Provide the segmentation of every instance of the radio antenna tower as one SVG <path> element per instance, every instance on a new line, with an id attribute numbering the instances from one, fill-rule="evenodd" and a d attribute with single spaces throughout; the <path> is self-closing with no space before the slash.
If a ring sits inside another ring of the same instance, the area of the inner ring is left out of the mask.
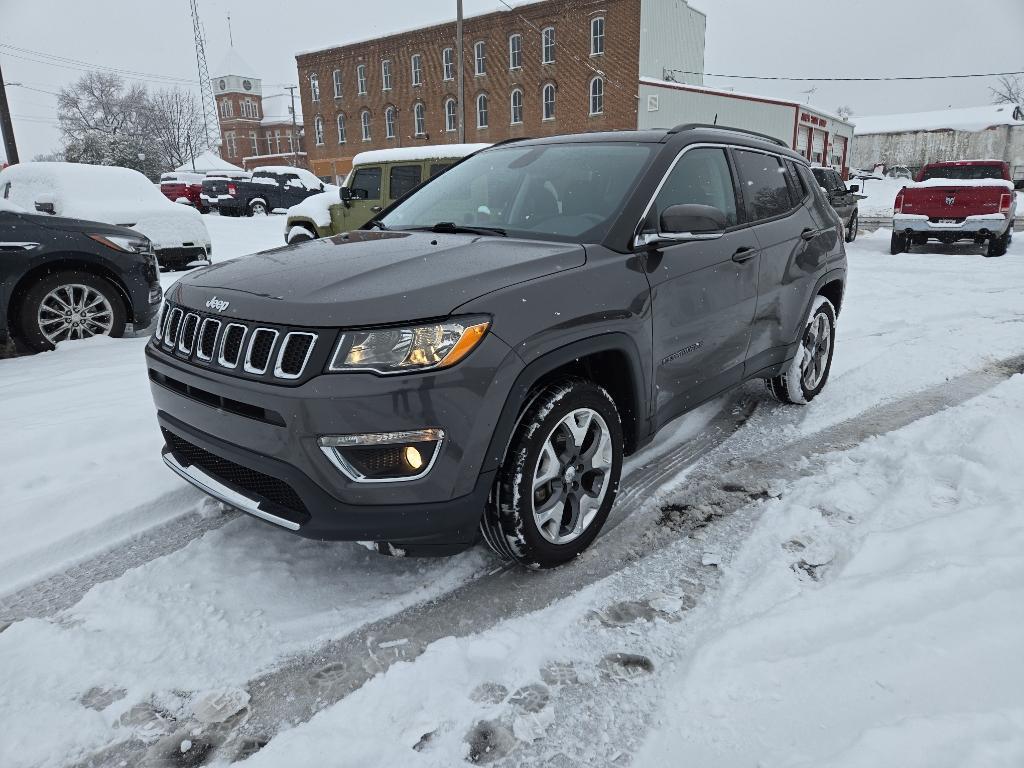
<path id="1" fill-rule="evenodd" d="M 203 117 L 208 149 L 218 153 L 220 141 L 220 128 L 216 105 L 206 57 L 202 27 L 198 9 L 197 0 L 189 0 L 194 29 L 195 47 L 200 85 Z"/>

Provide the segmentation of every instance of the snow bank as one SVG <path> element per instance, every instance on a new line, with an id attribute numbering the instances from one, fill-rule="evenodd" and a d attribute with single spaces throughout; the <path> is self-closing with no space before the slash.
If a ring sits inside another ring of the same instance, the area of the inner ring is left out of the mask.
<path id="1" fill-rule="evenodd" d="M 1024 117 L 1014 105 L 1003 104 L 967 108 L 949 109 L 925 112 L 872 116 L 859 116 L 855 118 L 855 135 L 862 135 L 942 130 L 981 131 L 993 126 L 1002 125 L 1024 125 Z"/>
<path id="2" fill-rule="evenodd" d="M 1020 501 L 1024 494 L 1020 458 L 1024 453 L 1024 376 L 1019 375 L 984 396 L 833 457 L 822 474 L 798 482 L 765 507 L 759 524 L 730 565 L 717 617 L 684 674 L 666 684 L 668 699 L 661 712 L 666 724 L 650 740 L 635 765 L 700 765 L 873 766 L 894 764 L 919 768 L 1014 767 L 1024 764 L 1024 544 Z"/>
<path id="3" fill-rule="evenodd" d="M 56 215 L 132 227 L 152 240 L 156 249 L 180 247 L 185 243 L 208 245 L 210 241 L 202 216 L 194 209 L 171 202 L 142 174 L 126 168 L 55 162 L 29 162 L 11 166 L 0 172 L 0 189 L 10 182 L 10 200 L 28 210 L 34 211 L 36 201 L 44 198 L 53 203 Z"/>
<path id="4" fill-rule="evenodd" d="M 325 191 L 311 196 L 288 209 L 287 213 L 289 217 L 301 217 L 311 219 L 317 226 L 324 227 L 329 226 L 331 222 L 330 213 L 330 206 L 340 204 L 339 187 L 335 185 L 325 185 Z"/>

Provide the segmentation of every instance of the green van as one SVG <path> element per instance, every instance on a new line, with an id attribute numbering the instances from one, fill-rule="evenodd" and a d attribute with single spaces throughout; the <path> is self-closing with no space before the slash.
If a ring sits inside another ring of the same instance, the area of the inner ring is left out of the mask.
<path id="1" fill-rule="evenodd" d="M 339 234 L 361 227 L 387 207 L 426 180 L 436 175 L 462 159 L 489 146 L 489 144 L 453 144 L 447 145 L 422 146 L 369 151 L 358 154 L 353 160 L 353 167 L 340 188 L 328 186 L 327 191 L 309 197 L 288 210 L 285 232 L 285 242 L 291 244 Z"/>

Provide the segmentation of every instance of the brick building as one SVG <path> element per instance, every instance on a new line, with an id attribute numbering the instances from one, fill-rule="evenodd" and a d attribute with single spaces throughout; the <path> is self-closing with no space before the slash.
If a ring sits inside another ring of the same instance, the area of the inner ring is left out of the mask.
<path id="1" fill-rule="evenodd" d="M 290 110 L 291 97 L 288 92 L 264 94 L 261 79 L 253 75 L 254 70 L 231 48 L 224 62 L 215 71 L 222 73 L 211 77 L 218 113 L 221 136 L 220 154 L 223 159 L 250 170 L 255 167 L 269 165 L 295 165 L 308 168 L 306 154 L 302 150 L 302 114 L 296 115 L 295 130 Z"/>
<path id="2" fill-rule="evenodd" d="M 464 19 L 465 135 L 466 142 L 496 142 L 511 138 L 602 130 L 636 129 L 638 121 L 638 86 L 641 76 L 663 78 L 672 69 L 675 80 L 700 85 L 703 81 L 705 16 L 682 0 L 546 0 Z M 298 55 L 297 62 L 310 168 L 322 178 L 340 178 L 349 171 L 354 155 L 369 149 L 458 142 L 456 24 L 452 22 Z"/>

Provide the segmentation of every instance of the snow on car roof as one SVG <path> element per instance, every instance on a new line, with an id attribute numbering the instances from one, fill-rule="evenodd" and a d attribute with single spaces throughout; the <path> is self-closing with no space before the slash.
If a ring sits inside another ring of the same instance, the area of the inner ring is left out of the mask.
<path id="1" fill-rule="evenodd" d="M 883 134 L 922 131 L 955 130 L 974 132 L 1001 125 L 1024 125 L 1024 113 L 1021 108 L 1011 104 L 1002 104 L 911 113 L 856 117 L 855 135 Z"/>
<path id="2" fill-rule="evenodd" d="M 961 179 L 936 177 L 920 182 L 915 182 L 905 185 L 909 188 L 939 188 L 952 186 L 961 187 L 983 187 L 1000 186 L 1012 191 L 1014 188 L 1013 182 L 1001 179 Z"/>
<path id="3" fill-rule="evenodd" d="M 411 161 L 419 161 L 433 159 L 460 159 L 493 145 L 486 143 L 476 144 L 455 144 L 424 146 L 408 147 L 368 151 L 357 154 L 353 160 L 353 166 L 376 163 Z"/>

